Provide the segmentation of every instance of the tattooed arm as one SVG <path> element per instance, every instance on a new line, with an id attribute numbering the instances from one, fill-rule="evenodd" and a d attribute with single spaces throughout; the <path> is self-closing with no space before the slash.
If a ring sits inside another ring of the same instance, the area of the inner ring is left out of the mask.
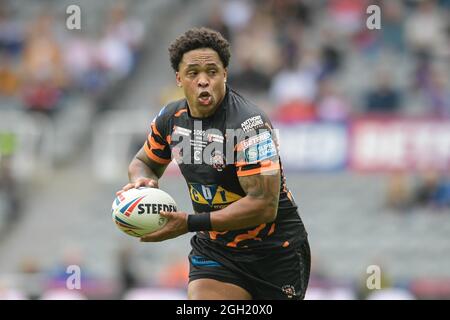
<path id="1" fill-rule="evenodd" d="M 211 219 L 213 230 L 218 231 L 233 230 L 251 227 L 275 220 L 278 207 L 280 184 L 280 171 L 278 170 L 269 175 L 255 175 L 239 177 L 240 184 L 247 195 L 243 198 L 233 203 L 225 208 L 215 212 L 211 215 Z"/>
<path id="2" fill-rule="evenodd" d="M 247 195 L 223 209 L 215 211 L 211 214 L 211 223 L 213 231 L 228 231 L 242 229 L 260 225 L 274 221 L 277 214 L 280 185 L 280 170 L 270 171 L 271 175 L 261 175 L 261 174 L 242 177 L 239 177 L 240 184 Z M 187 221 L 188 214 L 184 212 L 167 212 L 162 214 L 169 220 L 164 228 L 141 238 L 142 242 L 154 242 L 161 241 L 173 238 L 188 232 Z"/>
<path id="3" fill-rule="evenodd" d="M 167 166 L 157 163 L 148 157 L 142 147 L 131 162 L 128 169 L 129 183 L 125 185 L 122 189 L 117 192 L 117 194 L 130 189 L 144 186 L 149 187 L 158 188 L 158 181 L 164 172 Z"/>

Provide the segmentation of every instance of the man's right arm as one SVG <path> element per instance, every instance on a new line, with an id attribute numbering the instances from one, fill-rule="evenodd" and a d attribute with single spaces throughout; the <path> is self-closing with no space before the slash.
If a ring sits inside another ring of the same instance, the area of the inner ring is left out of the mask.
<path id="1" fill-rule="evenodd" d="M 158 188 L 158 181 L 164 172 L 168 164 L 161 164 L 154 161 L 148 157 L 143 146 L 135 156 L 128 167 L 128 171 L 129 183 L 124 186 L 118 193 L 134 188 L 147 187 Z"/>
<path id="2" fill-rule="evenodd" d="M 171 161 L 171 152 L 168 137 L 165 131 L 165 127 L 166 121 L 162 118 L 158 116 L 151 123 L 151 129 L 143 146 L 137 153 L 129 165 L 128 170 L 129 183 L 122 188 L 118 193 L 134 188 L 145 187 L 149 187 L 158 188 L 158 181 Z"/>

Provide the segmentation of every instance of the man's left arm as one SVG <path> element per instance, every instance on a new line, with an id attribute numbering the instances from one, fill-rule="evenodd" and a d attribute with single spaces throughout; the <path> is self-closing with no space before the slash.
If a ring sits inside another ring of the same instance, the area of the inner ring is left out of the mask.
<path id="1" fill-rule="evenodd" d="M 247 228 L 274 221 L 277 214 L 280 185 L 280 170 L 279 169 L 261 174 L 239 177 L 240 184 L 247 195 L 242 198 L 222 209 L 211 213 L 211 221 L 212 231 L 229 231 Z M 156 242 L 174 238 L 188 232 L 187 221 L 188 214 L 184 212 L 163 212 L 162 215 L 169 219 L 165 227 L 141 238 L 142 242 Z"/>
<path id="2" fill-rule="evenodd" d="M 190 227 L 191 231 L 229 231 L 243 229 L 256 226 L 274 221 L 277 215 L 281 178 L 279 159 L 271 127 L 257 131 L 243 132 L 238 137 L 238 142 L 235 148 L 237 153 L 235 163 L 240 184 L 246 195 L 223 209 L 210 213 L 195 215 L 195 226 L 191 219 Z M 188 214 L 184 212 L 160 213 L 169 219 L 164 228 L 143 237 L 141 241 L 161 241 L 175 237 L 188 232 Z"/>

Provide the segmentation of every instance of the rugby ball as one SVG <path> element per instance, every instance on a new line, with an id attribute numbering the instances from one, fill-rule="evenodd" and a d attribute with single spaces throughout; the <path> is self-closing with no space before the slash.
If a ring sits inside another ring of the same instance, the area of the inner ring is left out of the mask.
<path id="1" fill-rule="evenodd" d="M 120 230 L 131 236 L 138 237 L 148 234 L 160 229 L 166 224 L 167 219 L 159 215 L 159 211 L 177 211 L 177 206 L 175 201 L 169 194 L 162 190 L 154 188 L 133 188 L 118 195 L 114 200 L 112 206 L 112 217 L 113 221 Z"/>

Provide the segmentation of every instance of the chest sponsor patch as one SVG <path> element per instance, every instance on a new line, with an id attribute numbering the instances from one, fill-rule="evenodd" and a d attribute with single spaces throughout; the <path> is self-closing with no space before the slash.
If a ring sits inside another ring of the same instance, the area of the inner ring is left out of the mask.
<path id="1" fill-rule="evenodd" d="M 269 133 L 270 138 L 260 141 L 249 146 L 243 150 L 244 154 L 244 158 L 245 162 L 250 164 L 269 159 L 277 155 L 275 144 L 272 138 Z"/>
<path id="2" fill-rule="evenodd" d="M 255 129 L 263 126 L 264 124 L 264 123 L 261 116 L 259 114 L 258 116 L 254 116 L 246 120 L 242 123 L 241 122 L 241 126 L 244 132 L 247 132 L 253 129 Z"/>
<path id="3" fill-rule="evenodd" d="M 197 183 L 189 183 L 189 188 L 191 199 L 195 203 L 208 205 L 211 207 L 215 207 L 218 205 L 223 205 L 231 203 L 240 200 L 241 196 L 225 189 L 221 186 L 217 185 L 204 185 Z"/>
<path id="4" fill-rule="evenodd" d="M 250 147 L 258 144 L 271 138 L 271 134 L 269 131 L 265 131 L 255 136 L 254 136 L 242 141 L 238 144 L 238 150 L 244 150 Z"/>

